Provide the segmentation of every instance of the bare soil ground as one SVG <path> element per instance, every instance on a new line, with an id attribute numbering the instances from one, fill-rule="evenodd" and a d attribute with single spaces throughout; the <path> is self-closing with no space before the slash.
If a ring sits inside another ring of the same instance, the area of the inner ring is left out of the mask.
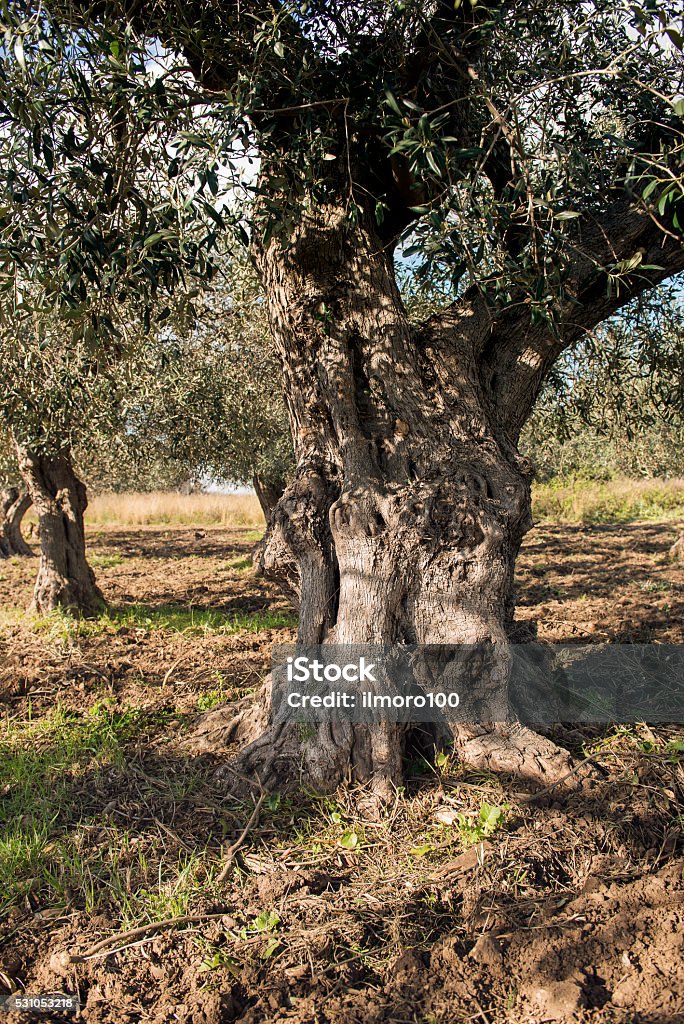
<path id="1" fill-rule="evenodd" d="M 243 529 L 184 528 L 90 531 L 90 552 L 112 611 L 93 623 L 25 615 L 36 562 L 0 562 L 0 998 L 12 991 L 77 993 L 83 1007 L 75 1019 L 94 1024 L 146 1022 L 315 1022 L 319 1024 L 572 1021 L 659 1024 L 684 1023 L 684 767 L 683 728 L 559 729 L 556 736 L 579 756 L 593 755 L 594 775 L 577 793 L 536 795 L 507 779 L 465 772 L 447 758 L 435 771 L 419 761 L 410 765 L 406 790 L 379 823 L 360 819 L 352 793 L 332 798 L 301 790 L 268 796 L 224 880 L 220 880 L 226 849 L 241 835 L 254 806 L 230 796 L 222 760 L 189 753 L 184 741 L 199 712 L 248 693 L 268 670 L 271 643 L 294 638 L 294 618 L 278 592 L 253 576 L 248 557 L 255 537 Z M 519 618 L 539 621 L 539 638 L 551 641 L 684 642 L 684 568 L 665 557 L 682 524 L 667 522 L 614 526 L 536 528 L 525 545 L 519 571 Z"/>

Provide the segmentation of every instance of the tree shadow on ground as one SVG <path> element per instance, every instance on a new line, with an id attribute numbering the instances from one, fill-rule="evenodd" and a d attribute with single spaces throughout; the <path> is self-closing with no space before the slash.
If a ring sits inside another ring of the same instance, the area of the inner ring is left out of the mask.
<path id="1" fill-rule="evenodd" d="M 140 530 L 116 530 L 103 532 L 89 531 L 87 539 L 90 547 L 104 546 L 115 549 L 128 557 L 176 559 L 203 558 L 224 558 L 237 555 L 250 556 L 263 531 L 257 531 L 246 528 L 210 528 L 206 530 L 189 528 L 171 527 Z"/>
<path id="2" fill-rule="evenodd" d="M 531 579 L 558 578 L 564 598 L 575 599 L 588 593 L 597 597 L 614 596 L 617 573 L 621 584 L 643 583 L 661 575 L 664 570 L 684 588 L 679 567 L 667 561 L 668 551 L 680 531 L 674 524 L 628 524 L 580 526 L 543 526 L 532 532 L 524 542 L 519 568 Z M 526 603 L 534 603 L 535 585 L 527 580 L 521 590 Z"/>

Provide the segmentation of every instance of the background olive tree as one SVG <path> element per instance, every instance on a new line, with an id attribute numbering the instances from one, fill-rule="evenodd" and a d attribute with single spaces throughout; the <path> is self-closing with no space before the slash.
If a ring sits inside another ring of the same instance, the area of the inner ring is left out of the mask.
<path id="1" fill-rule="evenodd" d="M 33 553 L 21 534 L 21 524 L 24 516 L 31 504 L 31 500 L 21 478 L 11 437 L 7 431 L 0 430 L 0 558 L 14 556 L 29 556 Z"/>
<path id="2" fill-rule="evenodd" d="M 33 600 L 41 613 L 60 605 L 86 613 L 97 611 L 103 600 L 86 559 L 83 517 L 87 502 L 85 486 L 74 471 L 73 448 L 91 435 L 105 437 L 121 422 L 117 402 L 136 357 L 140 335 L 151 328 L 152 306 L 160 322 L 170 313 L 160 297 L 173 291 L 192 297 L 194 280 L 208 281 L 211 269 L 203 256 L 221 219 L 210 203 L 218 188 L 214 177 L 198 177 L 197 166 L 205 167 L 186 137 L 193 122 L 193 103 L 176 88 L 184 73 L 165 74 L 125 46 L 125 31 L 95 44 L 86 32 L 61 34 L 53 24 L 49 40 L 41 16 L 36 12 L 15 37 L 8 26 L 0 55 L 0 175 L 0 369 L 6 384 L 0 403 L 3 425 L 13 436 L 18 467 L 40 520 L 41 561 Z M 11 27 L 20 10 L 15 7 L 5 12 Z M 143 291 L 149 301 L 140 308 L 134 298 Z M 129 77 L 136 82 L 135 94 L 126 89 Z"/>
<path id="3" fill-rule="evenodd" d="M 194 301 L 192 316 L 173 317 L 153 341 L 146 339 L 149 360 L 146 370 L 148 386 L 136 411 L 131 414 L 131 435 L 140 435 L 143 450 L 150 449 L 171 467 L 184 467 L 185 476 L 221 484 L 248 484 L 254 487 L 267 520 L 281 495 L 292 466 L 292 445 L 282 391 L 282 378 L 267 320 L 264 298 L 249 264 L 242 258 L 223 256 L 218 262 L 213 284 Z"/>
<path id="4" fill-rule="evenodd" d="M 522 448 L 534 464 L 538 479 L 547 480 L 554 475 L 606 480 L 619 475 L 634 477 L 680 477 L 684 475 L 684 310 L 679 279 L 672 284 L 662 285 L 628 305 L 619 316 L 586 337 L 562 356 L 548 379 L 522 435 Z"/>
<path id="5" fill-rule="evenodd" d="M 244 257 L 224 254 L 217 258 L 216 274 L 210 286 L 193 298 L 192 307 L 171 302 L 167 316 L 147 331 L 139 324 L 139 338 L 131 347 L 136 356 L 129 363 L 115 426 L 85 432 L 74 451 L 76 463 L 89 485 L 100 491 L 175 489 L 190 482 L 199 487 L 211 485 L 253 485 L 267 519 L 284 489 L 292 464 L 292 445 L 282 391 L 282 374 L 274 352 L 263 296 L 252 269 Z"/>

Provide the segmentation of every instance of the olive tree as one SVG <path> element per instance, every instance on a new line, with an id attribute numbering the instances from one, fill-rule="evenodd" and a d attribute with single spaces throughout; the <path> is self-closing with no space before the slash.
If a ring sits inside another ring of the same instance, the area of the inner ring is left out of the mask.
<path id="1" fill-rule="evenodd" d="M 0 334 L 0 372 L 5 382 L 0 402 L 0 411 L 7 431 L 11 434 L 18 471 L 23 479 L 38 516 L 41 557 L 34 593 L 34 606 L 43 614 L 59 605 L 88 613 L 97 611 L 104 602 L 86 557 L 83 515 L 87 506 L 86 487 L 74 470 L 73 449 L 83 436 L 97 431 L 108 432 L 116 423 L 117 394 L 123 383 L 113 372 L 106 373 L 85 342 L 65 345 L 60 323 L 41 322 L 30 333 L 24 324 L 20 330 L 13 332 L 11 344 Z"/>
<path id="2" fill-rule="evenodd" d="M 124 399 L 119 405 L 117 425 L 85 434 L 73 452 L 76 462 L 89 484 L 100 490 L 143 490 L 177 488 L 189 481 L 253 485 L 267 520 L 282 494 L 292 465 L 292 445 L 283 398 L 281 370 L 275 355 L 263 297 L 253 271 L 243 255 L 222 253 L 216 257 L 216 270 L 213 284 L 193 299 L 192 310 L 171 300 L 164 321 L 145 331 L 139 323 L 134 359 L 129 356 Z"/>
<path id="3" fill-rule="evenodd" d="M 148 449 L 152 440 L 155 457 L 176 470 L 183 466 L 187 478 L 253 485 L 267 521 L 284 490 L 292 465 L 292 445 L 282 391 L 282 377 L 267 318 L 264 297 L 249 264 L 242 257 L 223 254 L 217 261 L 214 283 L 194 301 L 192 315 L 173 316 L 148 346 L 147 387 L 137 407 L 137 421 L 132 420 L 128 435 L 141 437 L 143 451 Z"/>
<path id="4" fill-rule="evenodd" d="M 212 103 L 221 151 L 215 167 L 228 168 L 239 149 L 259 156 L 259 176 L 242 211 L 253 259 L 265 292 L 293 436 L 295 471 L 275 511 L 267 545 L 274 565 L 285 566 L 300 597 L 299 639 L 304 643 L 489 644 L 496 655 L 484 685 L 491 694 L 506 691 L 516 555 L 530 523 L 530 463 L 519 453 L 518 439 L 544 383 L 562 353 L 637 295 L 683 268 L 682 101 L 684 71 L 679 3 L 614 0 L 358 0 L 256 0 L 252 3 L 48 0 L 40 24 L 80 25 L 109 49 L 124 32 L 149 52 L 164 47 L 168 64 L 189 68 L 205 105 Z M 252 741 L 243 763 L 267 777 L 301 759 L 312 785 L 330 786 L 351 775 L 386 795 L 401 779 L 405 728 L 330 722 L 305 739 L 291 726 L 272 727 L 264 711 L 241 718 L 241 734 Z M 515 724 L 451 723 L 457 752 L 469 764 L 554 781 L 568 772 L 569 756 L 548 740 Z M 399 294 L 397 266 L 402 258 L 449 276 L 455 301 L 416 327 Z M 9 42 L 22 45 L 29 28 L 15 19 Z M 110 266 L 111 248 L 97 265 Z"/>

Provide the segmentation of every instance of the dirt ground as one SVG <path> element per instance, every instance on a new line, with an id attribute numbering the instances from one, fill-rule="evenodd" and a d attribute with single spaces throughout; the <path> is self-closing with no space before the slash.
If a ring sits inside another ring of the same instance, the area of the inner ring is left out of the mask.
<path id="1" fill-rule="evenodd" d="M 46 1018 L 112 1024 L 140 1022 L 374 1024 L 411 1024 L 569 1021 L 656 1024 L 684 1023 L 684 768 L 684 727 L 559 729 L 553 735 L 579 757 L 591 756 L 591 776 L 577 792 L 537 794 L 508 779 L 464 771 L 447 757 L 435 770 L 417 760 L 408 767 L 406 788 L 380 822 L 360 819 L 352 792 L 328 798 L 305 790 L 268 796 L 228 869 L 221 875 L 227 849 L 240 838 L 255 807 L 230 795 L 223 759 L 191 754 L 185 740 L 201 711 L 248 694 L 268 671 L 271 644 L 294 638 L 294 619 L 285 601 L 249 568 L 254 535 L 238 530 L 147 529 L 90 532 L 90 552 L 111 612 L 90 625 L 24 615 L 37 563 L 22 558 L 0 563 L 0 824 L 0 878 L 0 994 L 66 992 L 79 996 L 81 1011 Z M 519 567 L 519 619 L 537 621 L 539 639 L 555 642 L 684 642 L 684 566 L 667 561 L 667 550 L 684 524 L 670 522 L 596 527 L 540 526 L 526 540 Z M 9 1013 L 8 1022 L 27 1020 L 30 1014 Z"/>

